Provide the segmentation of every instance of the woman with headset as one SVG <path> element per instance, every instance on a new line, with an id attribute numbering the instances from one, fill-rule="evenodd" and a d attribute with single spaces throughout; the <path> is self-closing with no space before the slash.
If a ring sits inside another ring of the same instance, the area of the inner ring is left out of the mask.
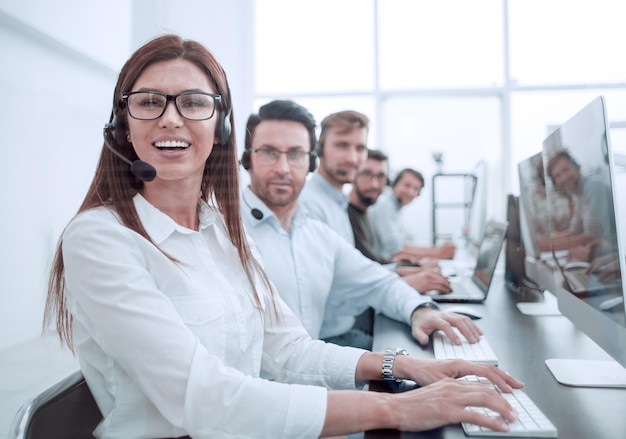
<path id="1" fill-rule="evenodd" d="M 199 43 L 168 34 L 147 43 L 134 53 L 121 70 L 114 93 L 111 120 L 105 127 L 105 140 L 94 177 L 79 211 L 66 228 L 57 249 L 50 280 L 44 322 L 54 320 L 61 339 L 77 353 L 82 371 L 104 418 L 93 434 L 98 438 L 235 437 L 309 437 L 330 436 L 377 428 L 428 429 L 452 422 L 467 421 L 503 430 L 506 424 L 464 409 L 468 405 L 484 405 L 513 420 L 515 412 L 503 398 L 479 385 L 457 382 L 454 378 L 467 374 L 485 375 L 506 391 L 522 384 L 495 368 L 456 361 L 430 362 L 388 353 L 383 368 L 383 354 L 332 345 L 312 340 L 272 288 L 247 240 L 240 217 L 237 149 L 232 128 L 231 96 L 224 71 L 211 53 Z M 357 385 L 381 377 L 413 379 L 425 387 L 399 395 L 356 391 Z M 269 371 L 276 381 L 260 379 L 260 368 Z"/>

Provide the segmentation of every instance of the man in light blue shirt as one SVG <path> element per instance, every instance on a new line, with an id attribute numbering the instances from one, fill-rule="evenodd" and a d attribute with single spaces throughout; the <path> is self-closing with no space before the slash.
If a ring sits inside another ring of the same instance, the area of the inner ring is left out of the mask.
<path id="1" fill-rule="evenodd" d="M 301 204 L 306 207 L 310 216 L 319 219 L 330 226 L 349 243 L 354 246 L 354 237 L 347 211 L 349 202 L 347 195 L 343 193 L 343 185 L 352 182 L 367 158 L 367 139 L 369 127 L 369 120 L 367 116 L 355 111 L 341 111 L 328 116 L 321 122 L 322 129 L 317 146 L 317 153 L 320 159 L 319 168 L 314 172 L 305 186 L 300 197 Z"/>
<path id="2" fill-rule="evenodd" d="M 401 225 L 400 212 L 401 208 L 407 205 L 419 196 L 424 185 L 424 176 L 419 172 L 410 168 L 404 168 L 396 177 L 391 186 L 380 195 L 377 200 L 368 210 L 369 217 L 375 236 L 375 245 L 374 250 L 380 257 L 388 259 L 414 261 L 424 258 L 453 259 L 456 248 L 451 242 L 445 242 L 441 245 L 436 247 L 425 247 L 406 242 Z"/>
<path id="3" fill-rule="evenodd" d="M 390 317 L 411 325 L 413 337 L 423 344 L 427 343 L 429 333 L 440 328 L 452 339 L 459 342 L 452 326 L 456 326 L 469 341 L 477 341 L 482 331 L 470 320 L 457 314 L 439 311 L 430 299 L 419 294 L 396 275 L 379 264 L 368 259 L 324 223 L 308 216 L 306 209 L 298 207 L 298 198 L 308 173 L 315 169 L 315 157 L 311 149 L 315 144 L 315 121 L 306 109 L 291 101 L 274 101 L 261 107 L 259 113 L 249 116 L 246 132 L 245 149 L 241 159 L 242 166 L 250 173 L 250 185 L 242 194 L 242 214 L 245 226 L 262 256 L 266 272 L 283 299 L 300 318 L 312 337 L 341 344 L 371 349 L 371 337 L 353 328 L 354 317 L 370 306 Z"/>

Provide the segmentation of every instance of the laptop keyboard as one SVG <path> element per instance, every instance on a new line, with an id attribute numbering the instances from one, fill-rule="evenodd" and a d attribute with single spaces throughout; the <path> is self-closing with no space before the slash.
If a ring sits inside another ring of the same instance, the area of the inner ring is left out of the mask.
<path id="1" fill-rule="evenodd" d="M 455 345 L 442 331 L 438 331 L 433 334 L 433 350 L 436 359 L 463 359 L 469 361 L 497 365 L 498 361 L 497 357 L 490 345 L 485 336 L 482 336 L 478 343 L 470 343 L 461 335 L 458 329 L 454 328 L 462 342 L 460 345 Z"/>
<path id="2" fill-rule="evenodd" d="M 465 423 L 461 424 L 466 435 L 471 436 L 525 437 L 538 438 L 553 438 L 557 437 L 557 429 L 528 396 L 521 390 L 515 388 L 511 394 L 502 392 L 492 383 L 486 378 L 474 376 L 467 376 L 460 379 L 465 381 L 482 383 L 491 387 L 502 395 L 512 406 L 518 412 L 518 418 L 514 423 L 509 423 L 510 432 L 502 432 L 496 431 L 473 424 Z M 477 411 L 491 417 L 499 417 L 500 415 L 484 407 L 466 407 L 467 410 Z"/>
<path id="3" fill-rule="evenodd" d="M 449 279 L 452 290 L 452 294 L 458 294 L 471 297 L 480 298 L 484 298 L 484 293 L 476 285 L 471 278 L 453 278 Z"/>

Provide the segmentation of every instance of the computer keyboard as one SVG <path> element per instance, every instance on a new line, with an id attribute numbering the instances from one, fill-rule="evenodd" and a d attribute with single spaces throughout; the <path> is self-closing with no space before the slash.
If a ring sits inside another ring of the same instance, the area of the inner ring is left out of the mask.
<path id="1" fill-rule="evenodd" d="M 477 382 L 490 386 L 501 394 L 512 406 L 518 412 L 518 419 L 514 422 L 509 424 L 510 430 L 507 432 L 502 432 L 496 431 L 473 424 L 465 423 L 461 424 L 464 431 L 467 436 L 489 436 L 512 437 L 549 438 L 553 438 L 557 437 L 557 429 L 526 394 L 523 390 L 514 389 L 512 393 L 501 392 L 497 387 L 486 378 L 474 376 L 467 376 L 459 379 L 464 381 Z M 495 412 L 483 407 L 467 407 L 468 410 L 478 411 L 492 417 L 499 417 L 500 415 Z"/>
<path id="2" fill-rule="evenodd" d="M 436 359 L 463 359 L 469 361 L 497 365 L 498 361 L 497 357 L 490 345 L 485 336 L 482 336 L 477 343 L 469 343 L 460 333 L 458 329 L 454 328 L 462 342 L 460 345 L 455 345 L 442 331 L 438 331 L 433 334 L 433 350 Z"/>

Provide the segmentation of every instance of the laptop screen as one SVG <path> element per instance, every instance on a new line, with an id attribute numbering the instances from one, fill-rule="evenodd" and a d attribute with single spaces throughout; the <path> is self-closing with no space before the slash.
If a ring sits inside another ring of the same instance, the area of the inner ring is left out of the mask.
<path id="1" fill-rule="evenodd" d="M 484 233 L 478 251 L 473 277 L 474 281 L 485 291 L 487 291 L 493 278 L 497 263 L 502 247 L 505 238 L 508 225 L 506 222 L 498 222 L 490 219 L 485 226 Z"/>

